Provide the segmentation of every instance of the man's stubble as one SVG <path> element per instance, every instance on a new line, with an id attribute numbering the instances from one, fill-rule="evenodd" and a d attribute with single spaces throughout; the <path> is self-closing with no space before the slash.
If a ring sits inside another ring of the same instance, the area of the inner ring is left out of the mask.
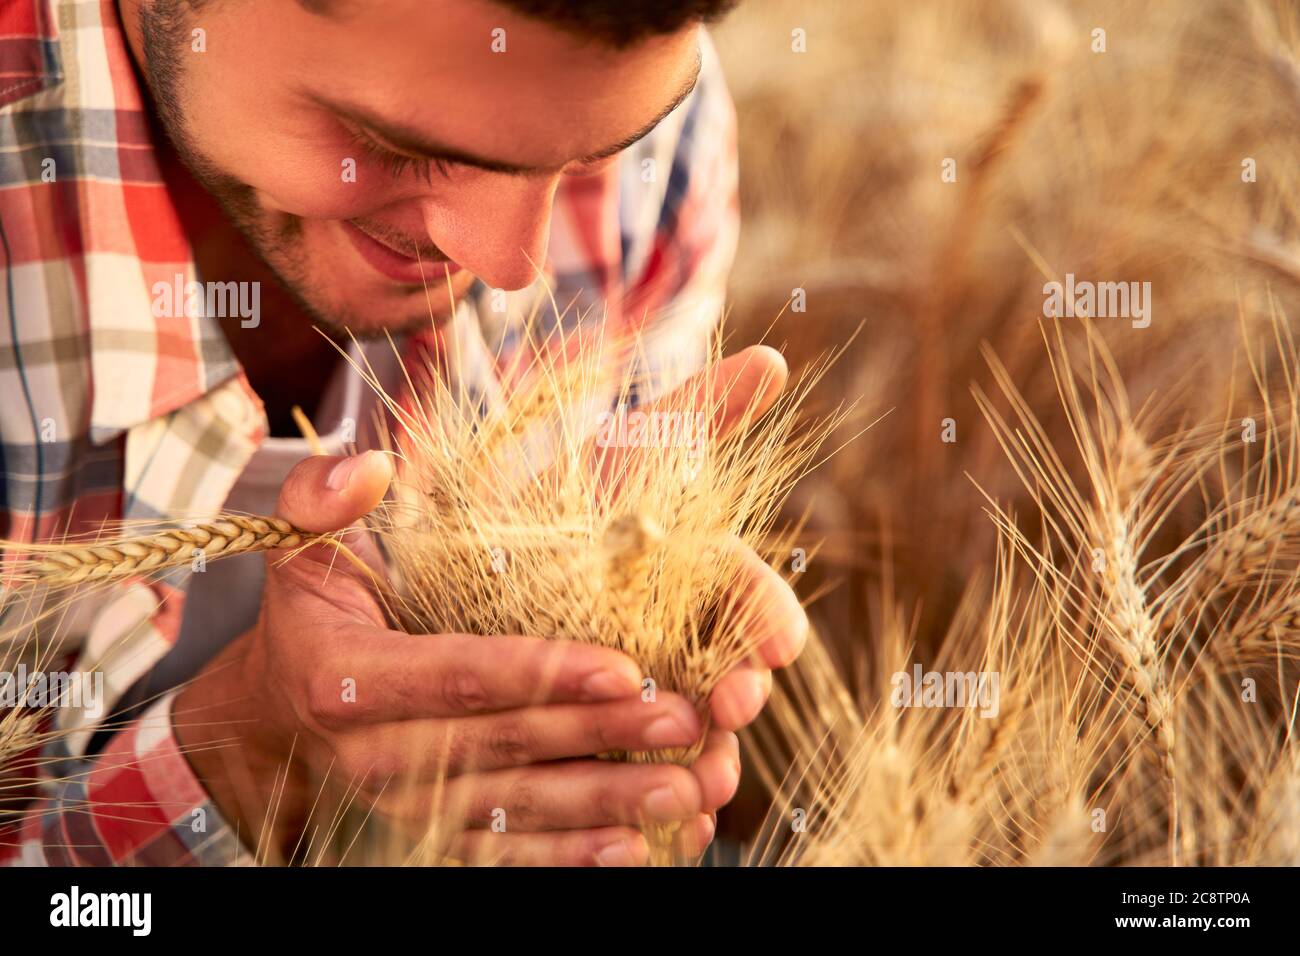
<path id="1" fill-rule="evenodd" d="M 178 159 L 203 189 L 211 195 L 257 257 L 272 271 L 299 307 L 315 322 L 336 334 L 352 334 L 364 340 L 387 334 L 398 335 L 430 327 L 429 315 L 415 317 L 398 327 L 373 328 L 340 306 L 324 307 L 305 293 L 310 284 L 303 245 L 303 219 L 288 213 L 269 215 L 259 205 L 254 189 L 221 169 L 195 145 L 187 127 L 183 105 L 184 70 L 179 52 L 189 47 L 191 24 L 182 2 L 155 2 L 142 6 L 140 17 L 144 56 L 143 75 L 155 106 L 155 114 Z"/>

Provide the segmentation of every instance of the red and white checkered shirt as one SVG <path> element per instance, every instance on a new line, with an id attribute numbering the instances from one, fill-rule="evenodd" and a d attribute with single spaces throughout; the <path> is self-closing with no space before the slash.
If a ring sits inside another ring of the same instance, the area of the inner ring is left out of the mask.
<path id="1" fill-rule="evenodd" d="M 114 0 L 7 0 L 0 8 L 0 298 L 0 537 L 31 543 L 91 531 L 105 521 L 182 519 L 218 513 L 245 465 L 267 435 L 266 415 L 214 318 L 153 315 L 153 284 L 196 277 L 190 246 L 160 173 L 144 95 L 137 84 Z M 713 50 L 705 40 L 703 71 L 692 97 L 600 176 L 567 179 L 557 194 L 546 270 L 557 302 L 573 306 L 565 316 L 646 328 L 645 376 L 660 389 L 703 360 L 708 334 L 718 318 L 738 228 L 734 112 Z M 0 858 L 41 865 L 223 865 L 250 860 L 248 851 L 211 803 L 176 744 L 168 695 L 112 736 L 97 754 L 86 755 L 94 725 L 85 713 L 60 707 L 56 771 L 36 805 L 0 839 Z M 73 670 L 104 674 L 106 711 L 174 645 L 182 618 L 187 571 L 156 582 L 134 581 L 105 593 L 84 626 L 59 632 Z M 519 335 L 518 323 L 487 310 L 490 292 L 479 283 L 439 335 L 455 337 L 459 347 L 439 350 L 460 360 L 448 371 L 489 400 L 500 390 Z"/>

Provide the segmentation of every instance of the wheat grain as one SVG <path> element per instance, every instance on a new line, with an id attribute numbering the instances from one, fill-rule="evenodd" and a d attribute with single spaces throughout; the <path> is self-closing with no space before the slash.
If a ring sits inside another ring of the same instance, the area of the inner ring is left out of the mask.
<path id="1" fill-rule="evenodd" d="M 306 534 L 279 518 L 236 515 L 226 515 L 212 521 L 199 522 L 146 535 L 83 543 L 72 542 L 62 545 L 34 547 L 8 542 L 5 549 L 21 557 L 14 574 L 14 584 L 39 584 L 57 588 L 113 582 L 208 560 L 252 552 L 298 548 L 334 536 Z"/>

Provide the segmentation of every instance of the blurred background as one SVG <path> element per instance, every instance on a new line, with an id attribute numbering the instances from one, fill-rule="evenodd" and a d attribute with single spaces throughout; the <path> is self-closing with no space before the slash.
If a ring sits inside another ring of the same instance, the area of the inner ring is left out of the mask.
<path id="1" fill-rule="evenodd" d="M 1246 349 L 1266 364 L 1274 346 L 1273 317 L 1300 317 L 1300 7 L 1291 0 L 1099 0 L 1066 4 L 1045 0 L 817 0 L 746 0 L 714 31 L 739 113 L 743 226 L 731 291 L 730 331 L 736 345 L 762 339 L 785 350 L 794 369 L 858 335 L 817 391 L 823 406 L 857 399 L 860 411 L 840 438 L 889 413 L 801 486 L 793 511 L 810 508 L 812 535 L 826 542 L 806 574 L 804 594 L 834 585 L 810 610 L 815 623 L 848 660 L 864 651 L 886 606 L 905 614 L 920 649 L 941 638 L 967 581 L 994 562 L 994 528 L 977 485 L 1033 525 L 1032 504 L 972 398 L 972 384 L 997 395 L 981 345 L 990 346 L 1049 431 L 1065 428 L 1043 340 L 1044 282 L 1065 278 L 1151 283 L 1151 325 L 1138 329 L 1126 318 L 1097 319 L 1097 328 L 1116 357 L 1133 405 L 1157 433 L 1224 414 L 1225 403 L 1247 414 L 1260 402 L 1243 359 Z M 787 307 L 798 289 L 805 290 L 806 311 Z M 943 442 L 944 419 L 951 419 L 956 441 Z"/>
<path id="2" fill-rule="evenodd" d="M 941 623 L 974 567 L 993 560 L 993 529 L 971 477 L 1000 500 L 1025 504 L 1023 490 L 971 398 L 973 382 L 996 394 L 980 345 L 988 342 L 1038 413 L 1050 419 L 1058 402 L 1042 338 L 1043 284 L 1071 272 L 1082 280 L 1151 282 L 1152 324 L 1142 329 L 1121 318 L 1096 320 L 1124 375 L 1133 404 L 1170 423 L 1220 409 L 1225 391 L 1250 385 L 1235 356 L 1246 335 L 1268 346 L 1271 304 L 1294 318 L 1300 287 L 1300 7 L 1291 1 L 1207 0 L 1054 3 L 1049 0 L 869 0 L 797 2 L 747 0 L 715 31 L 739 113 L 743 228 L 731 289 L 731 332 L 740 343 L 765 339 L 784 348 L 794 368 L 859 334 L 819 391 L 825 402 L 860 399 L 861 414 L 844 427 L 845 439 L 884 412 L 886 417 L 832 459 L 801 491 L 828 546 L 812 567 L 831 565 L 844 584 L 818 604 L 821 618 L 843 625 L 867 613 L 884 562 L 892 565 L 895 589 L 931 626 Z M 796 288 L 806 292 L 806 312 L 786 308 Z M 806 31 L 806 53 L 790 49 L 795 29 Z M 944 160 L 955 160 L 956 182 L 942 181 Z M 941 440 L 945 418 L 954 419 L 956 441 Z M 1093 52 L 1096 29 L 1104 30 L 1104 52 Z"/>

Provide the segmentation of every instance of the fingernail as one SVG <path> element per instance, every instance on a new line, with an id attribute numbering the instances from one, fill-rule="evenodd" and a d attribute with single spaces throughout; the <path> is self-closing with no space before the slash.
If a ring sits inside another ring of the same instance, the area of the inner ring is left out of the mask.
<path id="1" fill-rule="evenodd" d="M 346 489 L 351 478 L 362 462 L 371 453 L 367 452 L 360 455 L 346 458 L 336 464 L 327 475 L 326 484 L 327 488 L 340 493 Z"/>
<path id="2" fill-rule="evenodd" d="M 682 820 L 687 814 L 686 809 L 675 789 L 671 786 L 663 786 L 653 790 L 647 794 L 643 801 L 642 806 L 646 816 L 657 822 L 664 822 L 672 820 Z"/>
<path id="3" fill-rule="evenodd" d="M 598 865 L 602 867 L 627 867 L 636 865 L 636 860 L 627 841 L 620 840 L 605 847 L 596 853 L 595 858 Z"/>
<path id="4" fill-rule="evenodd" d="M 764 668 L 755 671 L 755 678 L 751 684 L 750 700 L 756 710 L 762 709 L 770 695 L 772 684 L 772 672 Z"/>
<path id="5" fill-rule="evenodd" d="M 590 700 L 606 700 L 633 695 L 639 687 L 639 682 L 626 673 L 615 670 L 603 670 L 595 673 L 584 680 L 581 689 L 584 697 Z"/>
<path id="6" fill-rule="evenodd" d="M 657 718 L 648 725 L 644 732 L 644 740 L 647 746 L 658 747 L 684 746 L 693 742 L 696 736 L 696 731 L 694 727 L 685 723 L 678 715 L 666 714 Z"/>

